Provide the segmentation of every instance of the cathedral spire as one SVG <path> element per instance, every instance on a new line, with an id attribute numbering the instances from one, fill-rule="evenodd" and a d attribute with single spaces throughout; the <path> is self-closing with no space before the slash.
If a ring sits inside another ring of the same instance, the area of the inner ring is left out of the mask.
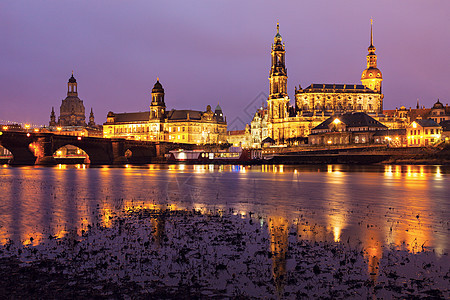
<path id="1" fill-rule="evenodd" d="M 366 57 L 367 64 L 367 68 L 363 72 L 361 78 L 362 84 L 367 87 L 381 94 L 381 86 L 382 76 L 381 72 L 377 67 L 377 56 L 375 53 L 376 49 L 373 43 L 373 21 L 371 18 L 370 35 L 370 44 L 368 48 L 368 53 Z"/>
<path id="2" fill-rule="evenodd" d="M 289 100 L 287 92 L 287 70 L 285 62 L 285 46 L 282 42 L 282 38 L 279 29 L 279 23 L 277 22 L 276 34 L 274 38 L 274 43 L 272 44 L 271 59 L 271 66 L 269 78 L 269 92 L 268 105 L 269 119 L 282 119 L 287 117 L 287 111 L 289 103 Z M 276 140 L 280 139 L 283 137 L 272 134 L 272 138 Z"/>
<path id="3" fill-rule="evenodd" d="M 277 22 L 277 32 L 274 38 L 274 45 L 281 45 L 282 39 L 282 38 L 279 32 L 279 22 Z"/>
<path id="4" fill-rule="evenodd" d="M 370 45 L 373 46 L 373 19 L 371 19 L 371 30 L 370 41 Z"/>
<path id="5" fill-rule="evenodd" d="M 90 127 L 94 127 L 95 126 L 95 122 L 94 117 L 93 109 L 91 106 L 91 110 L 90 113 L 88 126 Z"/>
<path id="6" fill-rule="evenodd" d="M 52 107 L 52 111 L 51 112 L 49 126 L 56 126 L 56 116 L 54 111 L 54 107 Z"/>

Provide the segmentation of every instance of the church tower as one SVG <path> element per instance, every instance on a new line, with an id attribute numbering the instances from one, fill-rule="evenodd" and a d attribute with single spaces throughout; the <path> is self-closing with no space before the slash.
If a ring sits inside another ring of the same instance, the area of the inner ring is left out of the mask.
<path id="1" fill-rule="evenodd" d="M 54 107 L 52 107 L 52 111 L 51 112 L 49 126 L 52 127 L 56 126 L 56 116 L 54 111 Z"/>
<path id="2" fill-rule="evenodd" d="M 269 79 L 270 85 L 270 94 L 268 100 L 268 115 L 269 119 L 281 119 L 287 117 L 287 111 L 289 100 L 287 92 L 287 70 L 285 64 L 285 46 L 282 42 L 282 38 L 279 32 L 279 25 L 277 22 L 277 33 L 274 38 L 274 42 L 271 51 L 271 66 Z"/>
<path id="3" fill-rule="evenodd" d="M 152 97 L 152 99 L 150 107 L 150 120 L 161 120 L 164 118 L 166 106 L 165 107 L 164 96 L 164 90 L 162 86 L 159 81 L 159 78 L 157 78 L 157 82 L 155 83 L 151 93 Z"/>
<path id="4" fill-rule="evenodd" d="M 67 96 L 72 96 L 76 97 L 78 96 L 77 89 L 77 82 L 73 75 L 73 71 L 72 74 L 72 75 L 69 79 L 68 83 L 68 87 Z"/>
<path id="5" fill-rule="evenodd" d="M 60 114 L 58 122 L 58 126 L 86 126 L 85 119 L 85 108 L 82 100 L 78 98 L 77 86 L 77 82 L 73 75 L 73 71 L 67 85 L 68 87 L 67 93 L 67 97 L 62 101 L 60 108 Z"/>
<path id="6" fill-rule="evenodd" d="M 89 127 L 93 127 L 95 126 L 95 122 L 94 117 L 93 109 L 91 108 L 89 119 L 88 127 L 89 125 Z"/>
<path id="7" fill-rule="evenodd" d="M 367 68 L 363 72 L 361 77 L 361 81 L 363 85 L 377 92 L 377 93 L 381 93 L 381 88 L 382 76 L 381 71 L 377 67 L 377 56 L 375 53 L 376 48 L 373 45 L 373 22 L 371 19 L 370 47 L 368 47 L 367 64 Z"/>

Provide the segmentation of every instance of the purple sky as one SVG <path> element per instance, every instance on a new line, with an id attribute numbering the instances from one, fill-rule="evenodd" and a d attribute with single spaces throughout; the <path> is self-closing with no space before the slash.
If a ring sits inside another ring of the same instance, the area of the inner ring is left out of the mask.
<path id="1" fill-rule="evenodd" d="M 105 123 L 107 111 L 130 112 L 148 110 L 151 89 L 158 76 L 165 89 L 167 108 L 204 110 L 209 103 L 214 108 L 218 101 L 228 119 L 230 129 L 243 127 L 242 122 L 249 122 L 254 111 L 268 92 L 268 78 L 270 63 L 270 46 L 276 31 L 276 21 L 280 21 L 280 31 L 287 48 L 288 91 L 293 105 L 294 87 L 299 84 L 305 87 L 312 83 L 358 83 L 365 65 L 370 29 L 370 17 L 374 18 L 374 43 L 377 49 L 379 67 L 383 75 L 384 109 L 393 109 L 400 106 L 415 106 L 417 99 L 428 108 L 439 98 L 444 104 L 450 102 L 450 1 L 397 0 L 375 1 L 260 1 L 209 0 L 205 1 L 68 1 L 7 1 L 0 3 L 0 120 L 48 124 L 51 107 L 54 106 L 58 116 L 61 101 L 66 95 L 66 84 L 73 69 L 78 83 L 79 95 L 88 111 L 93 107 L 97 123 Z"/>

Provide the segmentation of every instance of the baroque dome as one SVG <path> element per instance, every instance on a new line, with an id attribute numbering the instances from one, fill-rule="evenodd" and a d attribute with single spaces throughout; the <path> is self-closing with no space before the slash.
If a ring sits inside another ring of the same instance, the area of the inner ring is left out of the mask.
<path id="1" fill-rule="evenodd" d="M 444 107 L 444 105 L 438 100 L 433 106 L 432 108 L 435 109 L 443 109 Z"/>
<path id="2" fill-rule="evenodd" d="M 160 82 L 159 83 L 159 79 L 157 79 L 157 81 L 154 85 L 153 90 L 152 88 L 152 93 L 157 92 L 164 92 L 164 90 Z"/>
<path id="3" fill-rule="evenodd" d="M 380 70 L 377 68 L 370 67 L 370 68 L 365 69 L 362 73 L 361 79 L 382 79 L 382 75 Z"/>

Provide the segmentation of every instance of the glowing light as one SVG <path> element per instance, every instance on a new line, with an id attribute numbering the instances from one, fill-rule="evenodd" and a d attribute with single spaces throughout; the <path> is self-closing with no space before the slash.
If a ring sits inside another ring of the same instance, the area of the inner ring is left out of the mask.
<path id="1" fill-rule="evenodd" d="M 25 128 L 28 129 L 30 128 L 30 124 L 25 124 Z"/>
<path id="2" fill-rule="evenodd" d="M 412 125 L 413 128 L 417 128 L 417 123 L 415 122 L 413 122 Z"/>
<path id="3" fill-rule="evenodd" d="M 39 132 L 39 130 L 40 129 L 36 128 L 35 127 L 34 132 Z"/>
<path id="4" fill-rule="evenodd" d="M 442 177 L 441 171 L 439 166 L 437 166 L 436 173 L 436 177 Z"/>
<path id="5" fill-rule="evenodd" d="M 30 137 L 30 133 L 27 133 L 27 137 Z"/>
<path id="6" fill-rule="evenodd" d="M 3 126 L 2 129 L 4 130 L 8 130 L 8 126 Z"/>
<path id="7" fill-rule="evenodd" d="M 61 127 L 57 127 L 57 130 L 60 131 L 63 129 Z"/>
<path id="8" fill-rule="evenodd" d="M 76 139 L 81 140 L 81 137 L 80 136 Z"/>
<path id="9" fill-rule="evenodd" d="M 333 123 L 337 125 L 338 124 L 342 122 L 337 118 L 335 119 L 334 119 Z"/>

